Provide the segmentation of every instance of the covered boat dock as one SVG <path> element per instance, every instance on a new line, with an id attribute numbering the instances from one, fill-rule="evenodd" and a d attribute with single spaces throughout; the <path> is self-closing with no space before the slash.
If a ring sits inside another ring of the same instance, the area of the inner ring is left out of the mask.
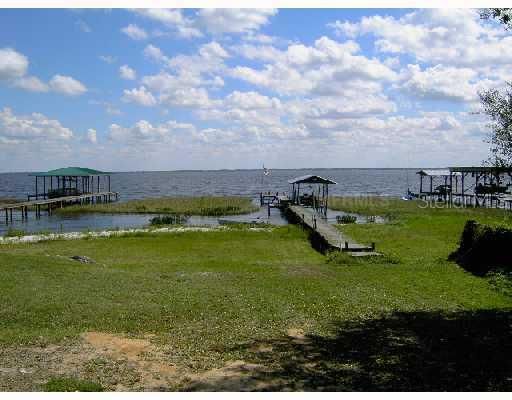
<path id="1" fill-rule="evenodd" d="M 419 192 L 413 196 L 430 201 L 442 201 L 455 205 L 466 206 L 504 208 L 512 209 L 512 167 L 501 167 L 485 166 L 475 167 L 450 167 L 443 169 L 424 169 L 417 172 L 420 178 Z"/>
<path id="2" fill-rule="evenodd" d="M 334 181 L 317 175 L 305 175 L 289 180 L 288 182 L 292 187 L 291 202 L 296 205 L 302 206 L 311 207 L 326 218 L 327 215 L 329 190 L 329 185 L 333 185 L 338 184 Z"/>
<path id="3" fill-rule="evenodd" d="M 22 220 L 27 219 L 29 209 L 34 210 L 36 218 L 40 218 L 43 208 L 47 211 L 48 215 L 52 215 L 52 210 L 57 207 L 60 208 L 70 204 L 88 204 L 98 202 L 110 202 L 118 200 L 118 193 L 111 190 L 111 184 L 110 173 L 87 168 L 73 167 L 67 167 L 49 171 L 30 174 L 35 177 L 35 192 L 27 195 L 27 201 L 9 204 L 4 204 L 0 206 L 0 210 L 5 212 L 5 223 L 13 222 L 13 212 L 17 210 L 21 213 Z"/>

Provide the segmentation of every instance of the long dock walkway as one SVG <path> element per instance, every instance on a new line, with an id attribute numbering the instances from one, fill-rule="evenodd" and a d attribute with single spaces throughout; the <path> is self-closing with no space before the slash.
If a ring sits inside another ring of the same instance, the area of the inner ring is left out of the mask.
<path id="1" fill-rule="evenodd" d="M 58 207 L 62 208 L 65 204 L 72 203 L 78 203 L 82 204 L 88 202 L 96 202 L 100 201 L 105 202 L 109 202 L 113 199 L 118 200 L 118 193 L 108 191 L 106 192 L 89 193 L 80 195 L 60 197 L 50 199 L 34 200 L 23 202 L 7 204 L 0 204 L 0 212 L 5 210 L 5 218 L 6 224 L 13 221 L 13 210 L 17 210 L 21 211 L 22 219 L 28 218 L 28 209 L 30 208 L 35 210 L 36 218 L 39 218 L 43 207 L 46 206 L 48 214 L 51 215 L 52 209 Z"/>
<path id="2" fill-rule="evenodd" d="M 293 219 L 305 225 L 319 237 L 323 243 L 321 247 L 328 250 L 333 250 L 344 251 L 352 253 L 368 253 L 377 254 L 373 252 L 375 248 L 374 243 L 370 246 L 360 244 L 354 241 L 350 238 L 342 233 L 324 219 L 319 216 L 312 208 L 307 208 L 297 205 L 288 205 L 288 212 L 292 213 Z"/>

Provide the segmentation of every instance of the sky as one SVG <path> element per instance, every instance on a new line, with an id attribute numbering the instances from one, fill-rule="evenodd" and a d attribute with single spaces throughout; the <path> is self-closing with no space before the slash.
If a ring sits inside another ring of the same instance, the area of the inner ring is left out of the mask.
<path id="1" fill-rule="evenodd" d="M 188 9 L 86 10 L 4 9 L 0 11 L 0 172 L 45 170 L 67 166 L 79 166 L 115 171 L 202 169 L 271 168 L 342 168 L 441 167 L 459 165 L 480 165 L 489 155 L 487 118 L 480 113 L 478 92 L 490 88 L 501 88 L 512 79 L 512 33 L 493 21 L 482 21 L 476 9 Z"/>

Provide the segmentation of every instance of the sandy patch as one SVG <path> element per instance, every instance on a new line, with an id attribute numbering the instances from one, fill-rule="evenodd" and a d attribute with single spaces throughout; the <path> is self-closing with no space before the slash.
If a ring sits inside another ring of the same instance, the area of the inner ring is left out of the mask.
<path id="1" fill-rule="evenodd" d="M 192 371 L 187 365 L 176 365 L 170 361 L 170 349 L 161 347 L 155 344 L 153 335 L 133 337 L 102 332 L 84 332 L 78 341 L 55 345 L 0 348 L 0 391 L 39 391 L 48 380 L 55 377 L 68 377 L 100 383 L 108 391 L 258 391 L 286 387 L 281 381 L 268 375 L 272 371 L 264 365 L 238 360 L 228 362 L 221 367 L 199 372 Z M 273 351 L 271 344 L 259 344 L 252 349 L 258 353 L 269 353 Z M 300 333 L 294 332 L 300 338 Z"/>
<path id="2" fill-rule="evenodd" d="M 259 364 L 250 363 L 240 360 L 229 362 L 224 367 L 209 370 L 205 372 L 197 374 L 189 374 L 187 377 L 188 384 L 185 385 L 183 390 L 190 391 L 261 391 L 278 385 L 278 380 L 265 380 L 259 379 L 260 375 L 270 372 L 267 368 Z"/>
<path id="3" fill-rule="evenodd" d="M 140 377 L 139 384 L 143 390 L 161 390 L 180 380 L 180 375 L 176 366 L 170 363 L 165 362 L 165 355 L 147 339 L 129 338 L 102 332 L 88 332 L 82 335 L 83 340 L 88 344 L 92 346 L 96 354 L 103 357 L 107 357 L 117 362 L 126 362 Z M 116 387 L 117 390 L 126 390 L 125 386 L 122 384 Z"/>

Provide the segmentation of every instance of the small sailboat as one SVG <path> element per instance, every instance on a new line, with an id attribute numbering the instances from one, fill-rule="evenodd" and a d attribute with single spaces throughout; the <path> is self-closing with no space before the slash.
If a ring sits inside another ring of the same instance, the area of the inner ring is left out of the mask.
<path id="1" fill-rule="evenodd" d="M 414 197 L 409 187 L 409 180 L 408 169 L 406 169 L 406 184 L 407 188 L 406 195 L 401 197 L 401 200 L 408 201 L 413 200 Z"/>

